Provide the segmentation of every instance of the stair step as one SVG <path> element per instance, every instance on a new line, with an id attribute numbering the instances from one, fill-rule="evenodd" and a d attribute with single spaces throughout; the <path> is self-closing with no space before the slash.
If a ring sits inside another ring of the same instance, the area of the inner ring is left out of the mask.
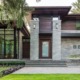
<path id="1" fill-rule="evenodd" d="M 27 67 L 68 67 L 65 65 L 24 65 Z"/>
<path id="2" fill-rule="evenodd" d="M 58 61 L 46 60 L 39 60 L 35 61 L 31 60 L 27 60 L 29 61 L 26 61 L 26 65 L 24 66 L 29 67 L 66 67 L 67 65 L 66 66 L 66 61 Z"/>

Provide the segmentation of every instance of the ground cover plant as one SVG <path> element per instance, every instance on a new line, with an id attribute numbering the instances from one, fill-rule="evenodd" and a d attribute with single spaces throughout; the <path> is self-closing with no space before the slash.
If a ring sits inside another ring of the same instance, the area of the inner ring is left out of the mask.
<path id="1" fill-rule="evenodd" d="M 0 72 L 4 70 L 6 70 L 10 68 L 11 67 L 4 66 L 0 66 Z"/>
<path id="2" fill-rule="evenodd" d="M 14 72 L 14 71 L 18 70 L 23 67 L 25 66 L 25 62 L 21 61 L 0 61 L 0 78 L 4 76 Z"/>

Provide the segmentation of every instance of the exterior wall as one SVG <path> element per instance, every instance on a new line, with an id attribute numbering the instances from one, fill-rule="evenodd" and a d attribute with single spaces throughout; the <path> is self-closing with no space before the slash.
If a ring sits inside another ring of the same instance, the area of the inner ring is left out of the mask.
<path id="1" fill-rule="evenodd" d="M 32 19 L 31 13 L 32 14 L 31 12 L 26 13 L 29 15 L 25 16 L 24 15 L 24 20 L 23 18 L 26 29 L 29 31 L 30 34 L 30 22 Z"/>
<path id="2" fill-rule="evenodd" d="M 31 15 L 32 13 L 30 11 L 26 17 L 27 20 L 30 25 L 30 21 L 32 20 L 32 16 Z"/>
<path id="3" fill-rule="evenodd" d="M 65 30 L 76 30 L 76 21 L 71 21 L 73 20 L 69 21 L 71 20 L 67 21 L 63 21 L 62 24 L 62 28 L 60 29 Z"/>
<path id="4" fill-rule="evenodd" d="M 68 59 L 69 59 L 71 55 L 80 54 L 80 38 L 62 38 L 61 49 L 61 55 L 63 56 L 61 56 L 63 60 Z"/>
<path id="5" fill-rule="evenodd" d="M 53 20 L 53 28 L 52 41 L 52 59 L 55 60 L 61 60 L 61 20 Z"/>
<path id="6" fill-rule="evenodd" d="M 30 38 L 30 60 L 38 60 L 39 58 L 39 20 L 32 20 L 31 23 L 30 28 L 31 32 L 30 35 L 31 33 Z"/>
<path id="7" fill-rule="evenodd" d="M 40 28 L 39 29 L 41 30 L 39 30 L 41 34 L 42 32 L 47 33 L 52 32 L 52 18 L 50 17 L 40 17 L 42 18 L 38 18 L 40 19 L 40 24 L 39 22 Z"/>
<path id="8" fill-rule="evenodd" d="M 23 53 L 22 48 L 23 50 L 22 45 L 22 37 L 23 35 L 20 31 L 19 34 L 19 59 L 22 59 L 22 51 Z"/>

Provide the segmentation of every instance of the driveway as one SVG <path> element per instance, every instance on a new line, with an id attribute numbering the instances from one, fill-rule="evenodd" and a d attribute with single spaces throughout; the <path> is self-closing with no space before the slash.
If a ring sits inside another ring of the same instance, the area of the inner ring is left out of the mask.
<path id="1" fill-rule="evenodd" d="M 80 66 L 78 67 L 25 67 L 11 74 L 80 74 Z"/>

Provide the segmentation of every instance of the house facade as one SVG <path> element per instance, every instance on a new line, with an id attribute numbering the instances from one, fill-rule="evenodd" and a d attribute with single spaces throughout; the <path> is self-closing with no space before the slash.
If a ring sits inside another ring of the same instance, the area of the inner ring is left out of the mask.
<path id="1" fill-rule="evenodd" d="M 70 58 L 77 56 L 79 57 L 80 55 L 80 29 L 79 31 L 80 23 L 80 15 L 78 14 L 68 14 L 71 8 L 70 6 L 56 6 L 54 7 L 34 7 L 35 10 L 33 11 L 27 16 L 28 20 L 29 21 L 24 20 L 24 26 L 23 28 L 19 30 L 14 28 L 10 28 L 6 27 L 7 28 L 0 27 L 0 59 L 18 59 L 23 60 L 21 59 L 32 60 L 54 60 L 52 61 L 59 60 L 68 60 Z M 29 25 L 26 23 L 29 22 Z M 29 29 L 30 27 L 30 31 Z"/>
<path id="2" fill-rule="evenodd" d="M 35 11 L 32 12 L 32 18 L 30 28 L 31 28 L 30 39 L 30 60 L 42 60 L 46 59 L 53 60 L 66 60 L 74 56 L 79 56 L 80 54 L 80 37 L 79 39 L 80 35 L 80 29 L 79 31 L 80 23 L 80 15 L 68 14 L 71 8 L 70 6 L 65 6 L 63 7 L 37 7 L 36 6 Z"/>

